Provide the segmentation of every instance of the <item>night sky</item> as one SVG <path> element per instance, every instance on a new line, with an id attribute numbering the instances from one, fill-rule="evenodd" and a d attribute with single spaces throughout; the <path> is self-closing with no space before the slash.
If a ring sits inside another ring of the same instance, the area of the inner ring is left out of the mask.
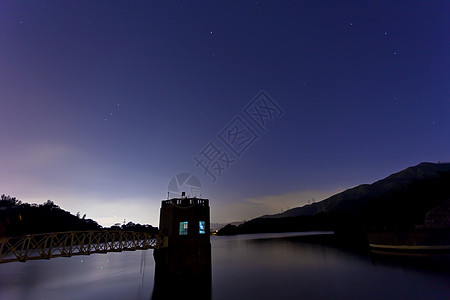
<path id="1" fill-rule="evenodd" d="M 160 201 L 165 199 L 173 176 L 189 195 L 210 198 L 212 222 L 239 221 L 296 207 L 363 183 L 370 183 L 422 161 L 450 161 L 450 5 L 448 1 L 73 1 L 2 1 L 0 5 L 0 192 L 30 203 L 42 203 L 49 199 L 72 213 L 86 214 L 106 227 L 125 220 L 158 225 Z"/>

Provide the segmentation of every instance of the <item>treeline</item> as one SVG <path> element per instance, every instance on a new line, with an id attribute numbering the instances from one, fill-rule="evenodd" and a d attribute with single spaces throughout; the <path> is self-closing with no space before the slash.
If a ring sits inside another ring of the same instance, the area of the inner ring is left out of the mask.
<path id="1" fill-rule="evenodd" d="M 76 231 L 93 230 L 97 230 L 102 227 L 92 219 L 80 218 L 79 213 L 76 217 L 69 212 L 62 209 L 57 205 L 53 201 L 49 200 L 42 204 L 35 204 L 23 203 L 15 197 L 0 195 L 0 236 L 20 236 L 30 234 L 53 232 Z"/>
<path id="2" fill-rule="evenodd" d="M 139 224 L 136 224 L 132 222 L 127 222 L 129 223 L 120 226 L 116 225 L 110 227 L 105 229 L 114 230 L 119 230 L 128 231 L 141 232 L 154 233 L 154 234 L 158 233 L 158 228 L 147 224 L 143 225 Z"/>
<path id="3" fill-rule="evenodd" d="M 355 215 L 351 213 L 321 213 L 311 216 L 304 216 L 277 218 L 256 218 L 241 224 L 237 226 L 229 224 L 218 231 L 218 235 L 232 235 L 239 234 L 262 233 L 289 232 L 314 231 L 323 231 L 352 232 L 357 233 L 362 231 L 361 220 Z"/>
<path id="4" fill-rule="evenodd" d="M 49 200 L 42 204 L 34 204 L 24 203 L 15 197 L 3 195 L 0 196 L 0 237 L 4 237 L 21 236 L 29 234 L 33 234 L 55 232 L 78 231 L 97 230 L 118 230 L 156 233 L 158 229 L 150 225 L 143 225 L 130 222 L 121 226 L 113 226 L 110 228 L 104 228 L 95 221 L 91 219 L 87 219 L 86 215 L 80 216 L 80 212 L 74 215 L 69 212 L 62 209 L 57 205 L 53 201 Z"/>

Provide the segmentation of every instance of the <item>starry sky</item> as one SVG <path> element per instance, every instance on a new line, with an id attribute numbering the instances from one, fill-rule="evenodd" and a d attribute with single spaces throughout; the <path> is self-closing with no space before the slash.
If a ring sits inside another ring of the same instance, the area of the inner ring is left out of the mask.
<path id="1" fill-rule="evenodd" d="M 450 161 L 450 17 L 449 1 L 72 1 L 18 1 L 2 0 L 0 6 L 0 192 L 30 203 L 42 203 L 49 199 L 74 214 L 79 212 L 107 227 L 118 222 L 129 221 L 158 225 L 160 202 L 178 191 L 211 199 L 211 222 L 238 221 L 281 211 L 315 201 L 362 183 L 370 183 L 420 162 Z"/>

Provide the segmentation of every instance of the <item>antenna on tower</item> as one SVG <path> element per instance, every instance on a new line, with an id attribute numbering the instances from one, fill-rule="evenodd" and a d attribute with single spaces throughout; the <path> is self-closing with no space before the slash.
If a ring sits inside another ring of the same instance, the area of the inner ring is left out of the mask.
<path id="1" fill-rule="evenodd" d="M 168 193 L 167 200 L 169 200 L 169 190 Z"/>

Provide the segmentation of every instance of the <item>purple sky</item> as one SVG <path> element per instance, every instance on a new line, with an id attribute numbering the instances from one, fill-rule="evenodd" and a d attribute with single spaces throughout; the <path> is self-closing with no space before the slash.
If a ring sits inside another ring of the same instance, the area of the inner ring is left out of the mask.
<path id="1" fill-rule="evenodd" d="M 160 201 L 166 198 L 171 177 L 183 172 L 192 173 L 202 182 L 202 196 L 211 200 L 212 223 L 243 220 L 305 204 L 362 183 L 369 183 L 423 161 L 450 161 L 450 26 L 449 1 L 132 1 L 11 1 L 0 1 L 0 193 L 15 196 L 26 202 L 41 203 L 49 199 L 73 213 L 80 212 L 106 226 L 125 220 L 158 225 Z M 201 159 L 216 180 L 197 165 L 194 158 Z M 255 98 L 262 90 L 271 100 L 264 100 L 270 109 L 264 108 L 261 98 Z M 264 120 L 262 129 L 257 123 Z"/>

